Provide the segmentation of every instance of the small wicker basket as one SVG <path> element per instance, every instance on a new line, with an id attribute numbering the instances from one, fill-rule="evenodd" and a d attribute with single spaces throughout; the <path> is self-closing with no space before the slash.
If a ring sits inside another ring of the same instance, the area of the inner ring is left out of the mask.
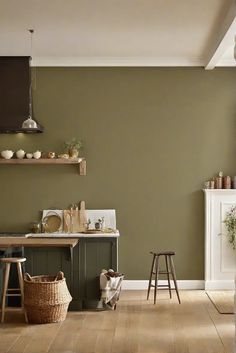
<path id="1" fill-rule="evenodd" d="M 24 276 L 24 304 L 28 319 L 29 323 L 38 323 L 36 324 L 51 323 L 64 321 L 66 317 L 69 304 L 71 302 L 72 298 L 67 287 L 66 280 L 63 272 L 59 272 L 57 276 L 46 276 L 44 275 L 31 277 L 27 272 Z"/>

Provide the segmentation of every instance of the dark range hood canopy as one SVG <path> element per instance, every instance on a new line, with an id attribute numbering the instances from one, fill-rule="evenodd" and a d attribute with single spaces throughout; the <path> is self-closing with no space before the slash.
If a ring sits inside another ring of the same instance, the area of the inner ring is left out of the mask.
<path id="1" fill-rule="evenodd" d="M 2 129 L 0 126 L 0 134 L 21 133 L 41 133 L 45 130 L 44 129 L 41 125 L 37 123 L 37 128 L 7 128 L 3 127 Z"/>
<path id="2" fill-rule="evenodd" d="M 31 83 L 30 56 L 0 56 L 0 133 L 42 133 L 44 129 L 33 117 L 37 124 L 37 128 L 22 128 L 22 124 L 30 116 L 31 92 Z"/>

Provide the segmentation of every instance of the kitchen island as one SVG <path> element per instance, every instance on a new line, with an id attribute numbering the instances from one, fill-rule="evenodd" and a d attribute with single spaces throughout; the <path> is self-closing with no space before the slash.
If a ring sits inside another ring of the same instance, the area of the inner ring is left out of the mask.
<path id="1" fill-rule="evenodd" d="M 60 270 L 65 273 L 67 284 L 73 298 L 69 310 L 95 309 L 103 307 L 100 300 L 99 277 L 101 270 L 112 268 L 116 271 L 118 270 L 118 244 L 119 232 L 114 233 L 108 233 L 90 234 L 78 233 L 72 234 L 58 233 L 48 234 L 44 233 L 40 234 L 27 234 L 24 236 L 0 236 L 0 248 L 22 247 L 22 253 L 27 259 L 25 266 L 25 271 L 30 273 L 31 276 L 45 274 L 54 275 Z"/>

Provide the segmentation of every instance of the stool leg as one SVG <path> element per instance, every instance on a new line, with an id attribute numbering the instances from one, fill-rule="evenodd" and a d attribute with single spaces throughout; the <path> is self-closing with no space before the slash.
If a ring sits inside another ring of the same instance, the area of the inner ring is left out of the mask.
<path id="1" fill-rule="evenodd" d="M 172 275 L 175 287 L 175 289 L 179 303 L 180 305 L 181 303 L 179 293 L 177 284 L 176 277 L 175 269 L 172 257 L 170 255 L 169 260 L 170 258 L 170 263 Z"/>
<path id="2" fill-rule="evenodd" d="M 16 263 L 17 267 L 18 277 L 20 289 L 21 295 L 21 306 L 24 313 L 26 323 L 28 323 L 27 315 L 24 307 L 24 285 L 23 281 L 22 268 L 20 263 Z"/>
<path id="3" fill-rule="evenodd" d="M 155 271 L 155 281 L 154 296 L 154 304 L 156 304 L 156 298 L 158 285 L 159 271 L 159 256 L 156 256 Z"/>
<path id="4" fill-rule="evenodd" d="M 10 263 L 6 263 L 5 267 L 4 280 L 3 286 L 2 299 L 2 303 L 1 310 L 2 308 L 1 319 L 2 324 L 4 321 L 5 313 L 6 301 L 6 297 L 8 285 L 9 279 L 10 268 L 11 264 Z"/>
<path id="5" fill-rule="evenodd" d="M 172 298 L 171 287 L 170 281 L 169 268 L 167 259 L 167 255 L 165 255 L 166 270 L 167 273 L 168 285 L 170 298 Z"/>
<path id="6" fill-rule="evenodd" d="M 154 253 L 151 267 L 151 269 L 149 281 L 147 296 L 147 300 L 149 299 L 150 289 L 151 289 L 152 279 L 154 267 L 155 259 L 155 255 Z"/>

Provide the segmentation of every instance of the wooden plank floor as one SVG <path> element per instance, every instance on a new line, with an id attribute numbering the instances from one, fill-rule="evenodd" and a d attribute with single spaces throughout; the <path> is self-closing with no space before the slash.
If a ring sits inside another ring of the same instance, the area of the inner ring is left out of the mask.
<path id="1" fill-rule="evenodd" d="M 59 324 L 37 325 L 26 325 L 23 320 L 23 315 L 15 312 L 6 314 L 6 323 L 0 325 L 0 353 L 136 353 L 233 353 L 234 329 L 234 315 L 224 315 L 218 313 L 204 291 L 181 291 L 182 305 L 178 304 L 176 298 L 169 300 L 167 291 L 159 291 L 157 304 L 153 306 L 152 297 L 147 303 L 145 291 L 123 291 L 116 311 L 91 312 L 70 312 L 65 322 Z"/>

